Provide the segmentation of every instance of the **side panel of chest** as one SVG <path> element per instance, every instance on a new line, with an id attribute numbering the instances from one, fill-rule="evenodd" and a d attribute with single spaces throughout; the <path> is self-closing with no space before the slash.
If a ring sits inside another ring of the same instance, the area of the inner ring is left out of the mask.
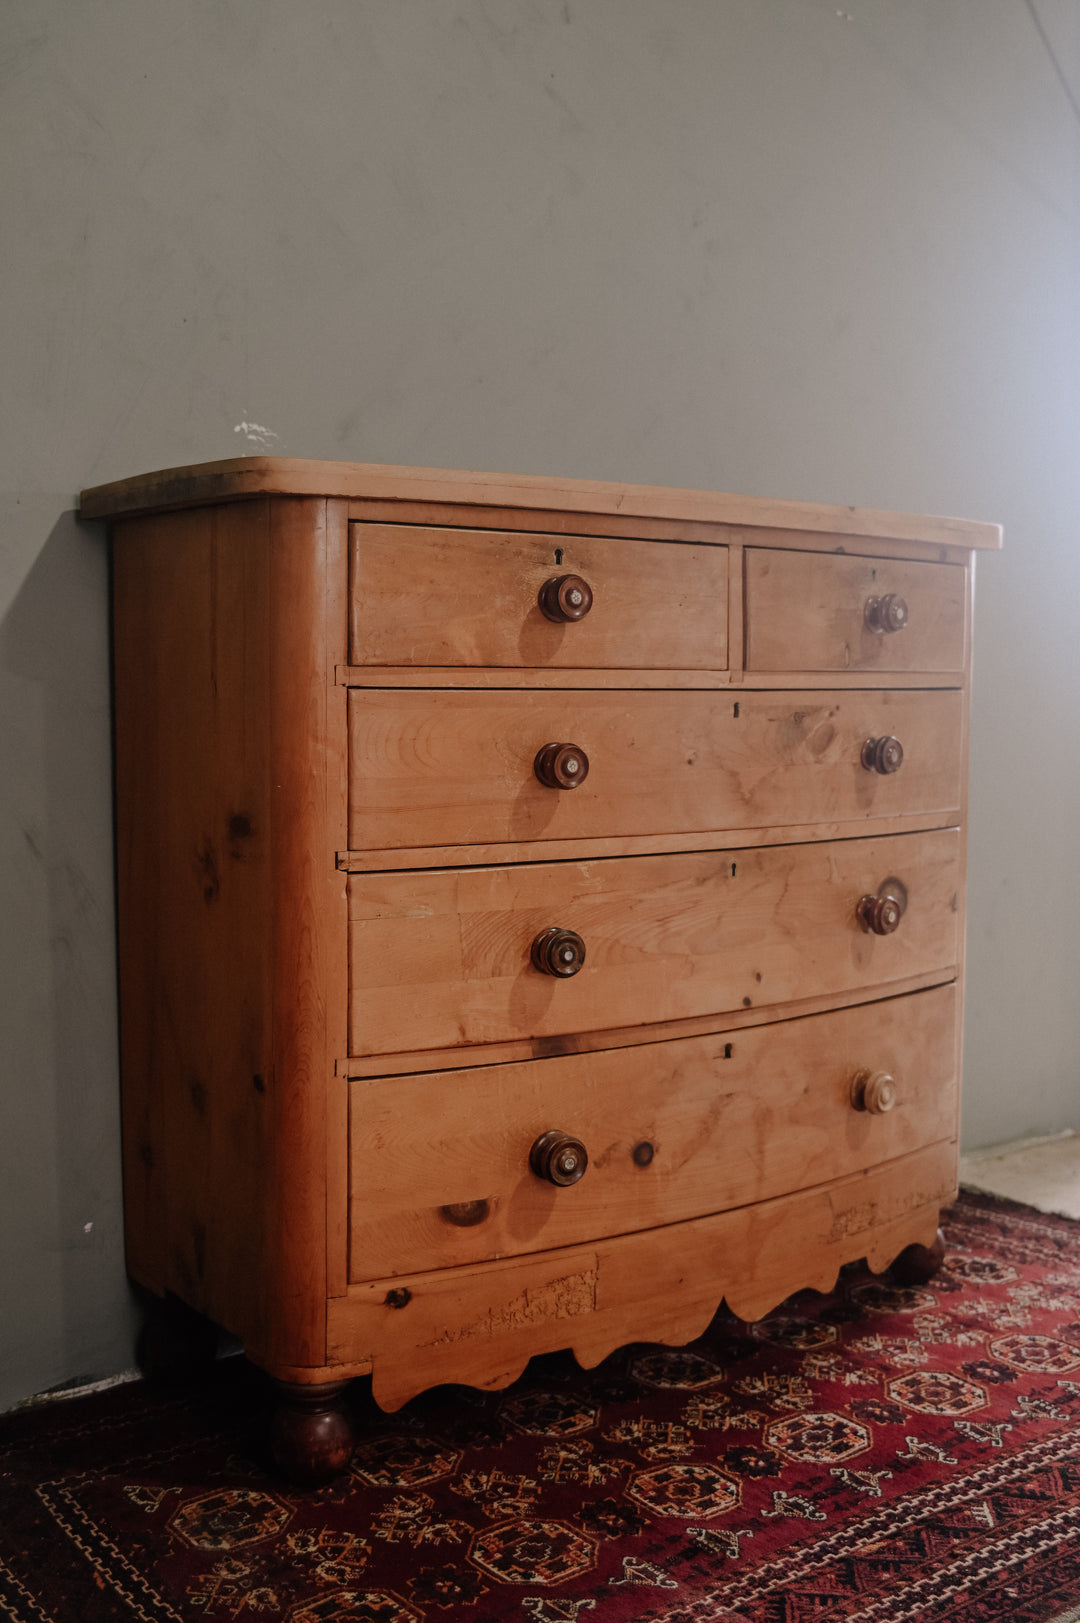
<path id="1" fill-rule="evenodd" d="M 346 1033 L 346 924 L 343 880 L 327 857 L 345 829 L 344 702 L 326 676 L 345 652 L 345 514 L 324 500 L 239 503 L 127 521 L 113 537 L 119 946 L 125 1214 L 129 1266 L 139 1280 L 158 1292 L 169 1291 L 241 1336 L 261 1356 L 320 1363 L 325 1356 L 325 1296 L 334 1267 L 327 1264 L 328 1082 Z"/>

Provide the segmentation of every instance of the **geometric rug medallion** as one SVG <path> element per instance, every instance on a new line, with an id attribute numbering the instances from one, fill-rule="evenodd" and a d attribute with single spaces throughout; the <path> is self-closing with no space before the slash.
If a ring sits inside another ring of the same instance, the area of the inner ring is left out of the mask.
<path id="1" fill-rule="evenodd" d="M 295 1490 L 276 1477 L 264 1458 L 266 1383 L 240 1359 L 226 1360 L 198 1393 L 161 1396 L 139 1384 L 0 1418 L 0 1618 L 22 1623 L 494 1623 L 840 1623 L 1041 1623 L 1080 1616 L 1080 1224 L 966 1191 L 946 1219 L 947 1265 L 926 1287 L 902 1289 L 857 1267 L 846 1269 L 831 1296 L 805 1291 L 753 1326 L 720 1312 L 705 1336 L 686 1349 L 636 1345 L 583 1372 L 568 1354 L 535 1360 L 517 1384 L 498 1394 L 442 1387 L 385 1416 L 355 1383 L 359 1444 L 348 1475 L 316 1491 Z"/>

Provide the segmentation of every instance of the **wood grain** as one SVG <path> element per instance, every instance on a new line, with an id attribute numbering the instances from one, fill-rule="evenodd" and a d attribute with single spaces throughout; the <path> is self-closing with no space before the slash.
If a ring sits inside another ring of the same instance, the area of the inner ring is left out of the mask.
<path id="1" fill-rule="evenodd" d="M 342 880 L 326 859 L 345 812 L 345 716 L 331 674 L 346 637 L 346 533 L 341 514 L 326 503 L 290 497 L 271 504 L 269 540 L 272 576 L 270 665 L 268 674 L 273 770 L 275 1082 L 278 1090 L 275 1183 L 266 1219 L 273 1236 L 282 1306 L 270 1326 L 275 1357 L 281 1338 L 310 1347 L 313 1359 L 321 1356 L 328 1277 L 328 1234 L 338 1227 L 340 1213 L 328 1211 L 329 1098 L 336 1047 L 345 1024 L 347 1004 L 347 929 Z M 338 1230 L 337 1271 L 340 1280 L 343 1247 Z M 265 1350 L 248 1338 L 253 1356 Z"/>
<path id="2" fill-rule="evenodd" d="M 351 1267 L 354 1280 L 483 1261 L 666 1224 L 820 1184 L 954 1135 L 956 1093 L 956 988 L 945 988 L 742 1031 L 517 1064 L 351 1084 Z M 536 1137 L 558 1126 L 585 1143 L 589 1167 L 579 1184 L 557 1189 L 529 1171 L 529 1150 Z M 863 1069 L 888 1072 L 896 1079 L 897 1104 L 879 1117 L 852 1107 L 851 1079 Z M 648 1144 L 646 1165 L 633 1151 Z"/>
<path id="3" fill-rule="evenodd" d="M 890 560 L 869 560 L 757 548 L 746 553 L 746 667 L 748 671 L 820 670 L 825 671 L 907 671 L 959 673 L 965 666 L 967 584 L 963 567 Z M 902 596 L 910 609 L 907 626 L 895 633 L 869 630 L 863 617 L 867 598 L 892 593 Z"/>
<path id="4" fill-rule="evenodd" d="M 685 520 L 936 542 L 963 547 L 1001 547 L 1001 526 L 954 518 L 885 513 L 868 509 L 629 484 L 488 473 L 254 456 L 164 470 L 84 490 L 79 502 L 84 518 L 112 518 L 167 507 L 182 507 L 272 495 L 299 495 L 406 502 L 466 504 Z"/>
<path id="5" fill-rule="evenodd" d="M 829 840 L 857 833 L 862 836 L 904 832 L 919 832 L 941 826 L 946 819 L 939 813 L 870 818 L 860 821 L 857 830 L 839 822 L 782 825 L 715 832 L 666 833 L 643 836 L 600 836 L 561 840 L 557 843 L 543 840 L 377 850 L 349 850 L 336 853 L 337 866 L 345 872 L 388 872 L 408 868 L 433 868 L 511 864 L 617 856 L 630 856 L 713 849 L 737 849 L 763 844 Z"/>
<path id="6" fill-rule="evenodd" d="M 816 530 L 796 531 L 781 525 L 746 526 L 734 523 L 636 516 L 632 514 L 564 511 L 502 506 L 465 506 L 447 502 L 433 503 L 353 498 L 349 502 L 350 517 L 354 522 L 515 531 L 549 534 L 554 540 L 563 535 L 586 535 L 654 541 L 755 547 L 770 546 L 830 553 L 965 564 L 971 555 L 970 548 L 937 539 L 904 539 L 882 533 L 863 535 Z"/>
<path id="7" fill-rule="evenodd" d="M 137 1279 L 159 1293 L 170 1289 L 201 1312 L 220 1313 L 227 1305 L 238 1322 L 261 1327 L 270 1256 L 261 1223 L 251 1222 L 274 1152 L 266 1102 L 251 1081 L 270 1072 L 273 1013 L 270 959 L 243 950 L 249 929 L 270 936 L 272 904 L 268 713 L 261 695 L 268 655 L 267 505 L 261 504 L 136 521 L 118 527 L 113 540 L 118 906 L 126 1229 L 129 1268 Z M 237 1235 L 236 1245 L 215 1246 L 210 1233 L 214 1221 Z"/>
<path id="8" fill-rule="evenodd" d="M 636 1048 L 642 1039 L 642 1028 L 636 1025 L 607 1027 L 602 1031 L 564 1031 L 553 1037 L 520 1037 L 511 1042 L 464 1044 L 459 1048 L 407 1049 L 400 1053 L 357 1055 L 336 1061 L 336 1075 L 350 1077 L 413 1076 L 422 1071 L 463 1071 L 475 1065 L 514 1065 L 520 1060 L 557 1058 L 563 1054 L 587 1054 L 607 1048 Z M 683 1020 L 660 1020 L 646 1029 L 648 1042 L 668 1042 L 683 1037 L 712 1037 L 721 1024 L 725 1031 L 739 1031 L 754 1026 L 771 1025 L 778 1019 L 790 1020 L 901 996 L 951 983 L 957 974 L 953 966 L 919 975 L 905 975 L 883 986 L 828 993 L 825 997 L 792 998 L 779 1012 L 773 1008 L 727 1009 L 722 1016 L 699 1014 Z"/>
<path id="9" fill-rule="evenodd" d="M 379 667 L 339 666 L 335 677 L 340 686 L 359 688 L 426 688 L 515 690 L 525 688 L 632 691 L 654 689 L 725 691 L 733 683 L 746 681 L 742 670 L 718 671 L 679 669 L 622 669 L 518 667 Z M 752 685 L 755 690 L 795 689 L 808 690 L 959 687 L 962 681 L 960 674 L 929 671 L 831 672 L 786 670 L 781 672 L 753 672 Z"/>
<path id="10" fill-rule="evenodd" d="M 815 1189 L 648 1231 L 511 1260 L 414 1274 L 352 1287 L 347 1296 L 329 1305 L 328 1360 L 371 1362 L 375 1400 L 392 1411 L 430 1384 L 449 1380 L 496 1390 L 511 1383 L 536 1354 L 567 1348 L 588 1368 L 631 1339 L 678 1346 L 702 1334 L 722 1300 L 742 1319 L 758 1320 L 798 1288 L 831 1289 L 842 1264 L 865 1257 L 880 1271 L 909 1243 L 932 1243 L 941 1207 L 955 1195 L 955 1143 L 943 1143 Z"/>
<path id="11" fill-rule="evenodd" d="M 345 830 L 343 716 L 339 719 L 337 775 L 328 736 L 328 705 L 342 703 L 330 676 L 345 647 L 344 529 L 331 536 L 322 502 L 271 504 L 260 502 L 118 525 L 114 546 L 119 923 L 128 1263 L 134 1276 L 158 1292 L 169 1290 L 245 1340 L 256 1357 L 323 1361 L 326 1234 L 325 1092 L 345 1030 L 346 916 L 341 878 L 312 855 Z"/>
<path id="12" fill-rule="evenodd" d="M 349 876 L 350 954 L 350 1053 L 359 1055 L 407 1048 L 436 1048 L 672 1019 L 869 986 L 955 964 L 958 948 L 958 833 L 948 830 L 884 839 L 518 867 Z M 559 982 L 533 969 L 528 956 L 534 935 L 553 924 L 578 931 L 587 945 L 586 965 L 571 979 Z M 906 883 L 912 900 L 899 929 L 887 938 L 865 934 L 854 916 L 858 899 L 895 874 Z"/>
<path id="13" fill-rule="evenodd" d="M 727 664 L 728 557 L 723 547 L 565 536 L 554 543 L 550 535 L 354 524 L 351 533 L 351 661 L 357 665 L 548 667 L 572 666 L 636 668 L 683 666 L 723 670 Z M 593 606 L 579 623 L 553 623 L 538 607 L 538 592 L 547 580 L 571 573 L 584 577 L 593 591 Z"/>
<path id="14" fill-rule="evenodd" d="M 937 814 L 941 823 L 956 822 L 960 805 L 961 697 L 959 691 L 917 692 L 740 693 L 730 697 L 709 693 L 479 692 L 381 689 L 349 692 L 350 847 L 359 850 L 628 836 L 823 823 L 856 825 L 871 818 Z M 572 742 L 588 755 L 588 777 L 572 791 L 545 787 L 533 772 L 536 752 L 549 741 Z M 902 769 L 885 777 L 861 766 L 861 751 L 868 736 L 897 735 L 905 748 Z"/>

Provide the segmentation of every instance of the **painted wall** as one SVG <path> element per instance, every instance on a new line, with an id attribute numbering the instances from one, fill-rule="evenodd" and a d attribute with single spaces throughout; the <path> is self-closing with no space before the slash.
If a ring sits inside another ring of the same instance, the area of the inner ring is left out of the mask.
<path id="1" fill-rule="evenodd" d="M 3 1037 L 0 1046 L 0 1405 L 60 1381 L 130 1365 L 132 1318 L 122 1269 L 118 1169 L 105 547 L 101 531 L 72 517 L 78 488 L 151 468 L 269 449 L 304 456 L 470 467 L 687 485 L 1001 519 L 1009 550 L 980 565 L 974 741 L 966 1142 L 1080 1123 L 1080 949 L 1077 619 L 1080 615 L 1078 346 L 1080 11 L 1067 0 L 670 0 L 175 0 L 7 0 L 0 17 L 0 166 L 4 357 L 0 428 L 0 667 Z"/>

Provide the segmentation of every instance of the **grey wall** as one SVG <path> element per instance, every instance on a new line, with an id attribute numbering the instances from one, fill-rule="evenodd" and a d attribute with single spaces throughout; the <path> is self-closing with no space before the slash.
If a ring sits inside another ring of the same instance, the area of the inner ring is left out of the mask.
<path id="1" fill-rule="evenodd" d="M 1080 1046 L 1078 657 L 1078 378 L 1080 9 L 1070 0 L 700 0 L 7 0 L 0 18 L 0 169 L 4 303 L 0 645 L 3 1041 L 0 1086 L 0 1405 L 62 1380 L 128 1366 L 131 1330 L 119 1228 L 105 547 L 101 533 L 71 516 L 79 487 L 157 467 L 271 449 L 298 455 L 626 479 L 960 514 L 1004 521 L 1009 550 L 980 564 L 974 739 L 966 1142 L 1080 1124 Z"/>

